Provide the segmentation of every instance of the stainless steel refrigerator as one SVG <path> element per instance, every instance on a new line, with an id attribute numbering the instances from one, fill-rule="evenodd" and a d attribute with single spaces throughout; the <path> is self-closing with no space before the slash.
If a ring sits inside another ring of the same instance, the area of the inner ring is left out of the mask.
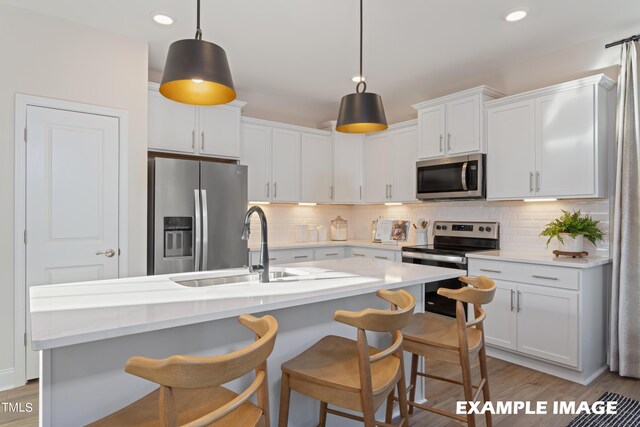
<path id="1" fill-rule="evenodd" d="M 210 270 L 239 267 L 247 263 L 247 241 L 241 239 L 244 218 L 247 208 L 247 166 L 202 161 L 162 158 L 149 158 L 148 169 L 148 251 L 147 270 L 150 275 Z"/>

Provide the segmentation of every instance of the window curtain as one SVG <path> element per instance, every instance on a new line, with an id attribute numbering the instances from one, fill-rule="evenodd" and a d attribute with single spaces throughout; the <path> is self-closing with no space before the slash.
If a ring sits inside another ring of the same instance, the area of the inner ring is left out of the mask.
<path id="1" fill-rule="evenodd" d="M 610 349 L 609 359 L 611 370 L 618 372 L 622 376 L 640 378 L 640 164 L 640 82 L 638 78 L 638 51 L 640 46 L 639 42 L 625 42 L 622 48 L 621 68 L 618 81 L 618 91 L 616 125 L 616 147 L 617 153 L 616 184 L 613 219 L 614 220 L 612 289 L 611 294 Z"/>

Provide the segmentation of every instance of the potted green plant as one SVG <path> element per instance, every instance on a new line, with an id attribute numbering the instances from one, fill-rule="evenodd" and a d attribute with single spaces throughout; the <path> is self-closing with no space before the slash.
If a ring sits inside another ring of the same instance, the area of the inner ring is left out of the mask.
<path id="1" fill-rule="evenodd" d="M 604 240 L 602 231 L 598 227 L 599 221 L 595 220 L 588 215 L 582 215 L 580 211 L 575 211 L 571 213 L 562 209 L 563 214 L 558 218 L 547 224 L 545 228 L 539 235 L 548 237 L 547 243 L 547 247 L 552 239 L 556 238 L 559 242 L 561 246 L 559 250 L 567 252 L 582 252 L 584 248 L 584 240 L 585 238 L 595 245 L 599 241 Z"/>

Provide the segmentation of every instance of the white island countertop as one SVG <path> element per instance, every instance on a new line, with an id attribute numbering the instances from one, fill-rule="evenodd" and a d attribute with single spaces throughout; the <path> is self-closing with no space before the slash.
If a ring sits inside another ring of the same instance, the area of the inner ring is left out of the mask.
<path id="1" fill-rule="evenodd" d="M 590 268 L 611 263 L 611 258 L 600 256 L 589 256 L 581 258 L 575 258 L 564 256 L 556 257 L 551 251 L 547 252 L 531 252 L 515 251 L 494 250 L 490 251 L 484 251 L 467 253 L 467 258 L 492 260 L 497 261 L 520 262 L 524 263 L 564 267 L 577 268 Z"/>
<path id="2" fill-rule="evenodd" d="M 232 317 L 245 313 L 255 313 L 342 298 L 375 291 L 380 288 L 392 289 L 457 277 L 465 273 L 461 270 L 392 262 L 377 259 L 348 258 L 335 260 L 311 262 L 272 267 L 272 271 L 287 269 L 303 275 L 296 280 L 284 279 L 273 284 L 240 283 L 202 287 L 184 287 L 173 280 L 187 280 L 197 277 L 214 277 L 247 274 L 246 269 L 239 269 L 142 277 L 53 285 L 35 286 L 30 289 L 30 301 L 33 349 L 42 350 Z"/>

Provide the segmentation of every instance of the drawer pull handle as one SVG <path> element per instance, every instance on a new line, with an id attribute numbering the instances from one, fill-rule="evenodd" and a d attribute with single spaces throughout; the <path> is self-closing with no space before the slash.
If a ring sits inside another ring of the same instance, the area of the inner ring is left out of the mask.
<path id="1" fill-rule="evenodd" d="M 514 310 L 514 297 L 515 291 L 512 289 L 510 292 L 510 311 L 513 312 Z"/>
<path id="2" fill-rule="evenodd" d="M 536 275 L 532 275 L 533 278 L 543 279 L 552 280 L 558 280 L 558 278 L 556 277 L 544 276 Z"/>
<path id="3" fill-rule="evenodd" d="M 308 258 L 308 255 L 297 255 L 299 256 L 294 256 L 294 259 L 297 259 Z"/>
<path id="4" fill-rule="evenodd" d="M 353 256 L 363 257 L 365 256 L 364 254 L 354 253 L 353 252 Z"/>
<path id="5" fill-rule="evenodd" d="M 385 256 L 375 256 L 375 258 L 379 259 L 383 259 L 387 260 L 389 258 Z"/>
<path id="6" fill-rule="evenodd" d="M 501 274 L 503 272 L 499 270 L 487 269 L 482 269 L 481 267 L 480 271 L 495 273 L 497 273 Z"/>
<path id="7" fill-rule="evenodd" d="M 274 261 L 278 259 L 276 258 L 269 258 L 270 261 Z"/>
<path id="8" fill-rule="evenodd" d="M 517 312 L 520 312 L 521 310 L 521 291 L 518 290 L 517 293 Z"/>
<path id="9" fill-rule="evenodd" d="M 325 254 L 325 256 L 336 256 L 339 254 L 337 253 L 329 253 Z"/>

